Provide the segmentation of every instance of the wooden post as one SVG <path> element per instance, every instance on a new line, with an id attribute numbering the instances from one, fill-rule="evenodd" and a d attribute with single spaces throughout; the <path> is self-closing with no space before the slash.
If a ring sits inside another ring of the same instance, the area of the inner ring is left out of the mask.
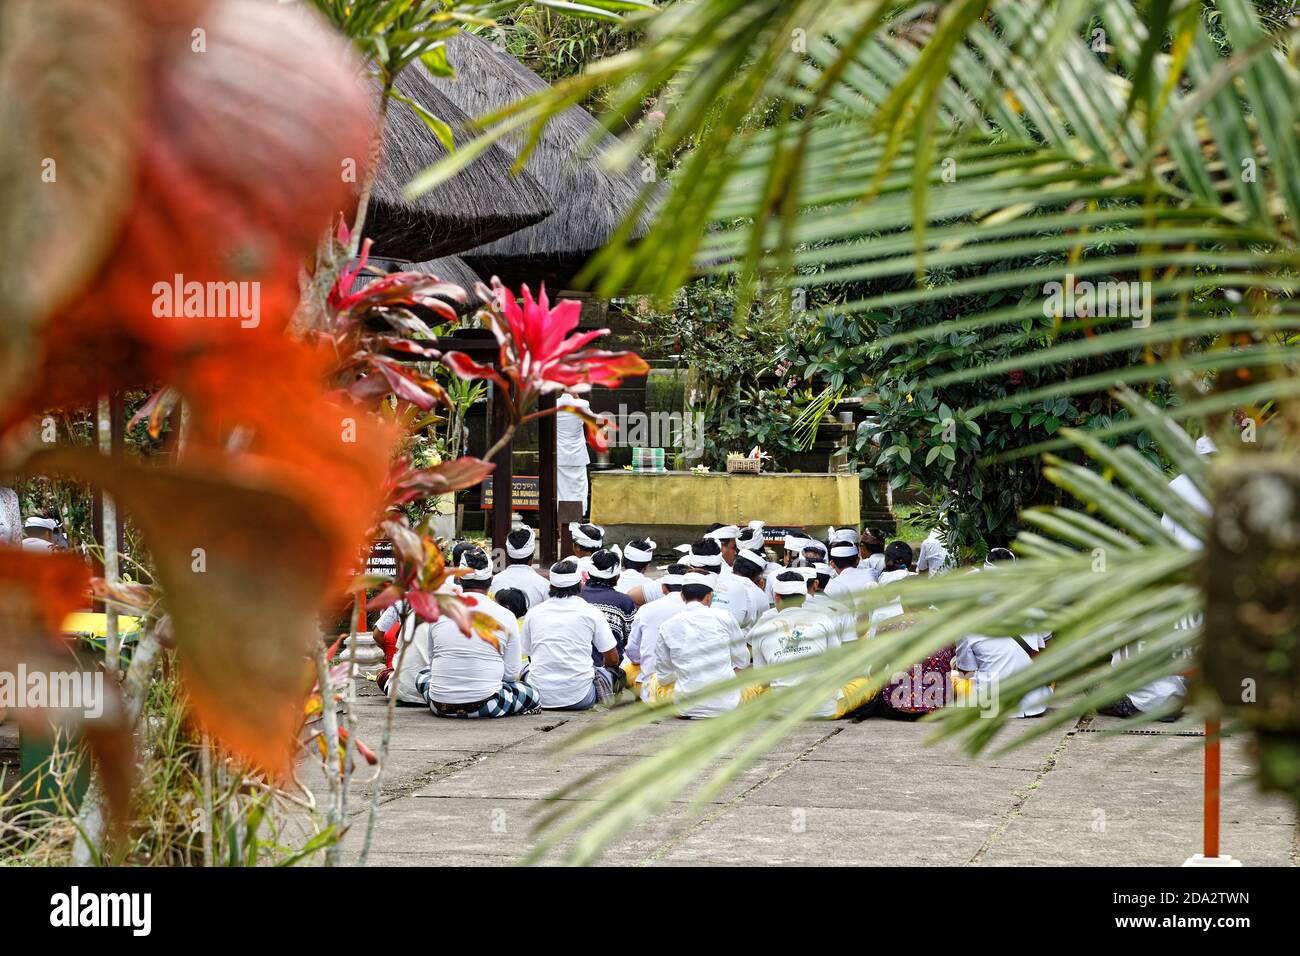
<path id="1" fill-rule="evenodd" d="M 557 425 L 555 413 L 538 419 L 539 451 L 539 557 L 542 567 L 548 567 L 558 559 L 557 544 L 557 479 L 556 472 L 557 458 L 556 439 Z M 554 393 L 548 393 L 539 399 L 539 412 L 555 408 L 556 398 Z"/>
<path id="2" fill-rule="evenodd" d="M 1219 720 L 1207 720 L 1205 728 L 1206 740 L 1204 771 L 1203 856 L 1209 859 L 1219 858 L 1220 854 L 1220 798 L 1221 754 L 1220 737 L 1221 725 Z"/>
<path id="3" fill-rule="evenodd" d="M 499 552 L 504 550 L 507 536 L 511 529 L 513 498 L 513 443 L 509 442 L 493 457 L 493 505 L 491 523 L 492 547 Z M 511 408 L 505 396 L 493 384 L 491 400 L 491 441 L 494 442 L 508 431 L 513 421 Z"/>
<path id="4" fill-rule="evenodd" d="M 573 554 L 573 544 L 572 535 L 569 528 L 570 523 L 581 521 L 583 505 L 579 502 L 567 501 L 558 502 L 557 510 L 560 527 L 560 555 L 565 556 Z"/>

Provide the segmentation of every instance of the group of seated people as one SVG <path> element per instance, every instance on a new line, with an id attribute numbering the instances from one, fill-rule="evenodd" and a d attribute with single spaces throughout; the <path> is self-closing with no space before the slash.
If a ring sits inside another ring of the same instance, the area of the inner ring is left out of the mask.
<path id="1" fill-rule="evenodd" d="M 373 634 L 387 654 L 379 686 L 402 702 L 423 705 L 440 717 L 486 718 L 553 710 L 585 710 L 626 690 L 647 703 L 690 697 L 678 716 L 701 719 L 725 713 L 753 696 L 798 684 L 798 676 L 748 684 L 732 681 L 748 669 L 820 655 L 852 641 L 906 625 L 908 618 L 899 600 L 873 608 L 866 622 L 845 611 L 855 594 L 900 582 L 915 574 L 945 574 L 954 564 L 935 535 L 915 555 L 910 545 L 873 530 L 833 529 L 825 543 L 796 532 L 780 540 L 780 561 L 770 560 L 762 524 L 716 526 L 697 542 L 677 547 L 677 558 L 656 578 L 649 574 L 657 544 L 645 538 L 608 548 L 602 528 L 589 524 L 572 526 L 573 554 L 552 565 L 545 576 L 532 566 L 537 540 L 529 528 L 514 529 L 506 539 L 506 566 L 495 574 L 489 555 L 475 545 L 457 544 L 451 557 L 460 574 L 448 585 L 465 595 L 496 643 L 467 635 L 450 615 L 422 623 L 400 603 L 385 610 Z M 979 693 L 1027 667 L 1050 635 L 970 635 L 954 646 L 941 649 L 882 686 L 862 675 L 850 679 L 812 715 L 828 719 L 872 714 L 911 719 L 953 702 L 955 689 Z M 1018 701 L 1016 718 L 1044 714 L 1051 689 L 1039 688 Z M 990 552 L 984 571 L 1015 557 L 1000 547 Z M 697 692 L 730 680 L 732 688 L 703 698 Z M 1133 710 L 1152 710 L 1166 701 L 1151 699 Z"/>

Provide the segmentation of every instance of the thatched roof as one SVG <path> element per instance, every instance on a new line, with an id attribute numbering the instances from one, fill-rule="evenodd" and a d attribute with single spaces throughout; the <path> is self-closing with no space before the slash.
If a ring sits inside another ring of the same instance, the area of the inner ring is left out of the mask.
<path id="1" fill-rule="evenodd" d="M 563 285 L 597 249 L 603 246 L 626 216 L 644 185 L 636 169 L 614 174 L 602 168 L 596 157 L 579 151 L 598 124 L 592 115 L 575 105 L 550 121 L 524 169 L 549 192 L 556 211 L 541 222 L 460 253 L 483 276 L 499 275 L 506 281 L 526 280 L 534 284 L 544 278 L 553 285 Z M 455 79 L 434 78 L 432 82 L 465 113 L 476 119 L 547 87 L 546 82 L 509 54 L 476 35 L 461 34 L 447 40 L 447 56 L 456 73 Z M 522 131 L 501 142 L 518 153 L 525 141 Z M 642 213 L 639 232 L 649 227 L 650 212 Z M 612 137 L 605 136 L 601 148 L 615 144 Z"/>
<path id="2" fill-rule="evenodd" d="M 364 234 L 374 239 L 374 253 L 377 257 L 423 262 L 490 242 L 544 219 L 553 210 L 550 194 L 529 173 L 511 174 L 515 157 L 508 149 L 494 145 L 453 179 L 411 202 L 402 197 L 404 187 L 417 174 L 447 152 L 427 125 L 404 102 L 390 101 L 381 159 Z M 474 138 L 467 115 L 435 82 L 424 66 L 417 61 L 400 74 L 396 88 L 450 125 L 457 146 Z"/>

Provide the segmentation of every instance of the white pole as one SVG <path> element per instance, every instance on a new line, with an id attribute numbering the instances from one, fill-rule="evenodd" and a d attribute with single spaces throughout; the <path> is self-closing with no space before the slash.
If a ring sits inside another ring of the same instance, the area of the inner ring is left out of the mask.
<path id="1" fill-rule="evenodd" d="M 101 492 L 104 578 L 110 588 L 119 582 L 118 547 L 118 525 L 114 499 L 106 492 Z M 120 644 L 117 613 L 110 600 L 105 601 L 106 620 L 105 667 L 107 675 L 117 677 L 120 660 Z M 97 414 L 97 429 L 99 453 L 106 456 L 112 455 L 112 402 L 108 396 L 102 396 L 98 399 Z"/>

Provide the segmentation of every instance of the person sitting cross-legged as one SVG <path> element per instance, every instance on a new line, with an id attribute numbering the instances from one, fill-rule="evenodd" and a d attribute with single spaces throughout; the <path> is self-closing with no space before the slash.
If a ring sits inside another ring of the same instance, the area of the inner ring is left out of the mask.
<path id="1" fill-rule="evenodd" d="M 522 631 L 523 651 L 530 658 L 524 676 L 540 690 L 542 708 L 558 710 L 584 710 L 618 693 L 625 685 L 617 643 L 604 614 L 581 597 L 582 573 L 576 559 L 566 558 L 550 567 L 550 595 L 546 601 L 528 611 Z M 593 649 L 600 655 L 601 665 L 594 665 L 592 654 Z"/>
<path id="2" fill-rule="evenodd" d="M 954 674 L 964 682 L 961 686 L 964 693 L 995 700 L 1000 682 L 1029 667 L 1034 656 L 1043 650 L 1048 635 L 1039 633 L 1016 635 L 998 635 L 968 634 L 958 645 L 953 661 Z M 1015 718 L 1038 717 L 1046 712 L 1046 703 L 1051 694 L 1051 687 L 1042 687 L 1029 692 L 1019 703 Z M 1006 548 L 993 548 L 986 559 L 982 574 L 995 571 L 998 565 L 1016 561 L 1014 554 Z"/>
<path id="3" fill-rule="evenodd" d="M 618 555 L 611 549 L 599 549 L 589 559 L 587 579 L 580 592 L 582 598 L 605 615 L 616 641 L 618 651 L 621 659 L 627 644 L 637 607 L 629 596 L 617 590 L 620 574 L 620 561 Z M 593 660 L 598 666 L 601 662 L 601 656 L 593 650 Z"/>
<path id="4" fill-rule="evenodd" d="M 665 592 L 663 597 L 641 607 L 634 617 L 623 666 L 629 686 L 640 699 L 648 701 L 652 699 L 652 688 L 656 667 L 654 654 L 661 625 L 684 608 L 681 592 L 687 567 L 682 564 L 675 563 L 668 566 L 665 574 L 658 580 Z"/>
<path id="5" fill-rule="evenodd" d="M 748 635 L 752 648 L 755 667 L 792 661 L 818 655 L 841 646 L 843 637 L 838 633 L 836 619 L 822 610 L 804 606 L 808 593 L 806 578 L 796 570 L 787 570 L 778 575 L 774 586 L 777 613 L 751 629 Z M 868 679 L 862 676 L 848 682 L 831 698 L 810 715 L 817 718 L 837 719 L 859 711 L 875 702 Z M 769 686 L 777 690 L 796 686 L 803 680 L 797 676 L 772 679 Z"/>
<path id="6" fill-rule="evenodd" d="M 716 573 L 700 564 L 691 568 L 684 577 L 682 610 L 661 625 L 655 652 L 655 677 L 658 687 L 653 696 L 662 700 L 658 688 L 673 687 L 673 697 L 677 699 L 733 677 L 749 664 L 749 650 L 742 633 L 732 613 L 709 606 L 718 583 Z M 737 707 L 741 701 L 741 690 L 734 688 L 716 696 L 693 702 L 680 710 L 680 716 L 689 718 L 718 716 Z"/>
<path id="7" fill-rule="evenodd" d="M 474 613 L 486 615 L 492 621 L 496 647 L 476 634 L 466 636 L 449 615 L 443 615 L 436 622 L 420 624 L 415 639 L 425 641 L 429 666 L 419 674 L 420 690 L 433 714 L 440 717 L 489 718 L 537 712 L 541 699 L 538 689 L 520 678 L 521 664 L 521 641 L 515 615 L 487 596 L 493 578 L 490 559 L 480 548 L 462 552 L 460 566 L 470 572 L 459 578 L 462 590 Z"/>

